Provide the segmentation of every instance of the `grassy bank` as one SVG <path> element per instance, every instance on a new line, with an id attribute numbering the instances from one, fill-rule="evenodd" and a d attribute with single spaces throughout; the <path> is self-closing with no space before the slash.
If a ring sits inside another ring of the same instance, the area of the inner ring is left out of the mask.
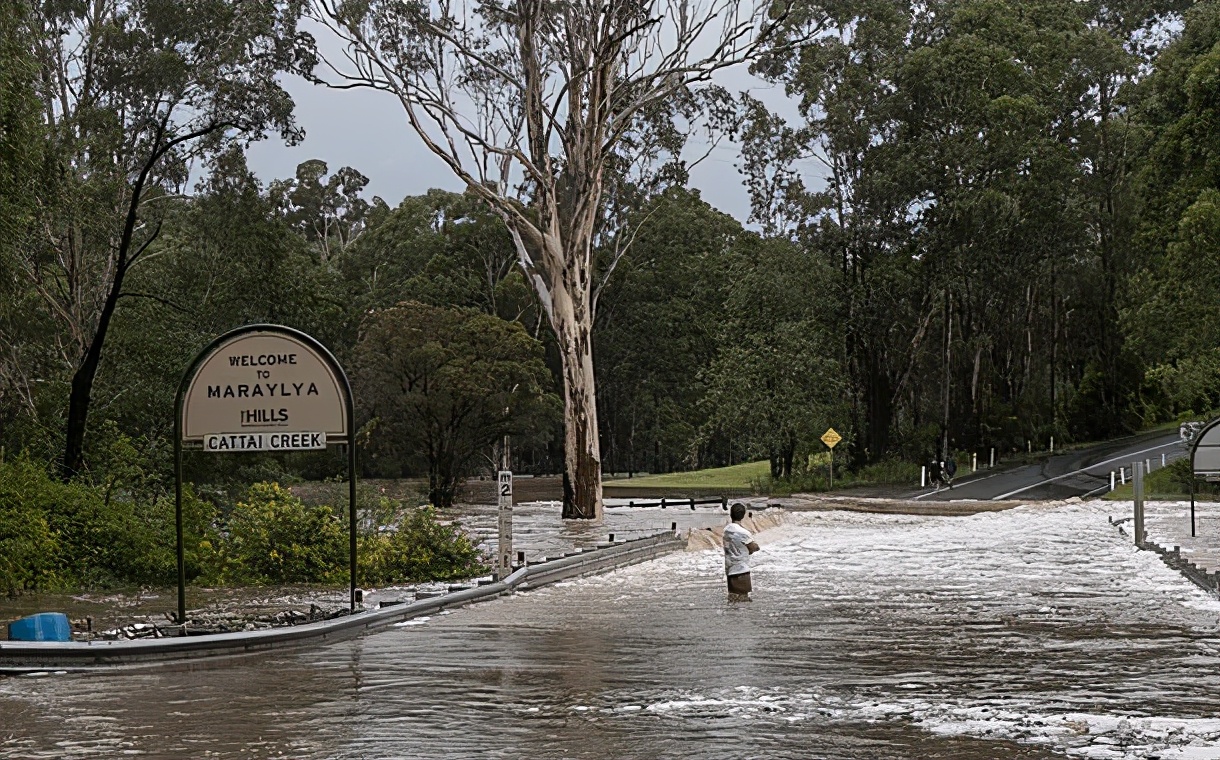
<path id="1" fill-rule="evenodd" d="M 685 494 L 696 493 L 749 493 L 780 496 L 800 492 L 824 491 L 828 489 L 828 470 L 829 456 L 825 452 L 811 457 L 809 471 L 781 480 L 771 480 L 769 462 L 761 461 L 695 471 L 646 476 L 637 478 L 608 480 L 603 483 L 608 495 L 613 496 L 616 490 L 633 495 L 642 492 Z M 849 487 L 917 484 L 919 480 L 919 465 L 906 462 L 886 461 L 865 467 L 856 472 L 843 472 L 836 467 L 834 484 L 836 489 Z"/>
<path id="2" fill-rule="evenodd" d="M 637 489 L 676 490 L 711 490 L 720 489 L 732 491 L 754 491 L 770 478 L 769 464 L 766 460 L 710 469 L 609 480 L 604 482 L 604 486 Z"/>

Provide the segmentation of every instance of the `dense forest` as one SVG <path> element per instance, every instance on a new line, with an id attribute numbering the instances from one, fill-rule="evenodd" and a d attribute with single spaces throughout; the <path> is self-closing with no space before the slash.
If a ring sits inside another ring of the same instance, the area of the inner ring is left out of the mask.
<path id="1" fill-rule="evenodd" d="M 828 425 L 842 432 L 850 468 L 892 459 L 921 460 L 940 450 L 1009 450 L 1102 438 L 1220 407 L 1220 3 L 1053 0 L 857 0 L 849 4 L 798 0 L 753 61 L 753 73 L 787 92 L 797 109 L 783 118 L 749 95 L 694 87 L 648 118 L 618 150 L 649 161 L 612 163 L 594 240 L 598 281 L 592 336 L 600 455 L 605 472 L 672 471 L 769 458 L 774 479 L 798 477 Z M 430 192 L 392 205 L 367 193 L 367 168 L 303 162 L 294 176 L 263 182 L 246 167 L 245 148 L 256 139 L 298 140 L 301 132 L 281 76 L 310 71 L 318 62 L 295 2 L 24 2 L 0 7 L 0 447 L 64 478 L 161 496 L 170 481 L 173 396 L 194 353 L 229 327 L 266 321 L 303 329 L 331 347 L 354 380 L 364 475 L 429 477 L 433 502 L 452 501 L 459 477 L 494 469 L 500 440 L 510 435 L 515 471 L 553 474 L 563 470 L 563 362 L 551 324 L 521 268 L 511 231 L 478 193 Z M 738 220 L 708 205 L 689 184 L 685 138 L 699 121 L 739 143 L 741 180 L 750 189 L 752 216 Z M 196 482 L 335 475 L 344 461 L 337 455 L 190 459 Z"/>

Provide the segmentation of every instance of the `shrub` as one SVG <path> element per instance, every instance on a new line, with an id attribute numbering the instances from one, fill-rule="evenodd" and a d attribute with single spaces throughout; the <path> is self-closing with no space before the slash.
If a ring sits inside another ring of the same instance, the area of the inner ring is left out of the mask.
<path id="1" fill-rule="evenodd" d="M 110 484 L 94 485 L 79 481 L 64 483 L 53 477 L 45 464 L 25 458 L 0 463 L 0 588 L 9 593 L 69 586 L 170 585 L 176 577 L 174 497 L 135 501 L 121 497 Z M 184 535 L 188 577 L 198 576 L 212 560 L 207 550 L 215 541 L 215 508 L 184 489 Z"/>
<path id="2" fill-rule="evenodd" d="M 173 495 L 141 501 L 123 500 L 110 484 L 62 483 L 51 475 L 46 464 L 24 458 L 0 463 L 0 593 L 14 594 L 70 587 L 173 584 L 177 575 Z M 277 483 L 257 483 L 232 509 L 220 530 L 217 508 L 184 487 L 183 501 L 185 562 L 188 580 L 214 584 L 344 583 L 348 575 L 348 541 L 346 520 L 328 506 L 308 506 Z M 431 508 L 403 511 L 399 502 L 366 492 L 360 504 L 371 530 L 360 539 L 360 581 L 372 585 L 469 577 L 484 571 L 479 553 L 457 526 L 440 522 Z"/>
<path id="3" fill-rule="evenodd" d="M 852 476 L 852 480 L 868 483 L 909 486 L 919 482 L 921 465 L 914 462 L 894 459 L 890 459 L 863 466 Z M 964 473 L 965 469 L 959 463 L 958 474 Z M 962 461 L 959 455 L 958 462 Z"/>
<path id="4" fill-rule="evenodd" d="M 1163 469 L 1154 471 L 1148 475 L 1148 481 L 1145 488 L 1146 493 L 1174 493 L 1187 495 L 1191 492 L 1192 480 L 1197 495 L 1215 496 L 1220 493 L 1220 483 L 1206 481 L 1201 478 L 1196 480 L 1192 471 L 1189 457 L 1183 457 L 1170 463 Z"/>
<path id="5" fill-rule="evenodd" d="M 398 583 L 467 578 L 486 571 L 482 556 L 458 525 L 441 523 L 431 507 L 422 507 L 406 511 L 393 532 L 375 533 L 363 537 L 358 555 L 358 579 L 361 584 L 376 586 Z"/>
<path id="6" fill-rule="evenodd" d="M 162 582 L 172 576 L 172 565 L 157 561 L 160 539 L 155 528 L 137 506 L 129 501 L 110 498 L 105 490 L 81 482 L 63 483 L 51 477 L 45 466 L 27 459 L 0 464 L 0 504 L 10 519 L 30 521 L 30 527 L 23 532 L 25 551 L 49 552 L 54 559 L 50 566 L 42 562 L 29 572 L 42 573 L 51 566 L 62 581 L 80 586 L 106 586 L 124 582 L 141 583 Z M 55 545 L 49 545 L 37 538 L 39 521 L 43 522 Z M 29 549 L 29 540 L 42 548 Z M 172 533 L 172 510 L 169 526 Z"/>
<path id="7" fill-rule="evenodd" d="M 227 535 L 222 541 L 219 554 L 222 563 L 220 579 L 226 582 L 271 583 L 337 583 L 343 579 L 348 557 L 348 544 L 345 526 L 329 507 L 308 507 L 277 483 L 257 483 L 248 490 L 245 500 L 237 503 L 227 520 Z"/>
<path id="8" fill-rule="evenodd" d="M 30 497 L 32 491 L 48 480 L 46 473 L 25 459 L 10 463 L 0 463 L 0 589 L 10 596 L 25 591 L 53 588 L 59 584 L 60 545 L 57 539 L 51 531 L 39 499 Z"/>

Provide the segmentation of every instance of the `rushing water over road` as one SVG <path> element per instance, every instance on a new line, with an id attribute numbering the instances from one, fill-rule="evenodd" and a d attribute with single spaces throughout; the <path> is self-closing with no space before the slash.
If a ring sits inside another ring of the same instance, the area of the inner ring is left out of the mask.
<path id="1" fill-rule="evenodd" d="M 605 576 L 576 581 L 405 624 L 366 638 L 211 670 L 111 677 L 54 676 L 0 680 L 0 757 L 114 756 L 118 755 L 337 758 L 571 757 L 576 758 L 871 758 L 1220 757 L 1219 605 L 1146 553 L 1135 552 L 1107 523 L 1103 505 L 1076 505 L 940 518 L 824 513 L 794 515 L 789 525 L 769 532 L 755 574 L 755 602 L 729 605 L 722 587 L 722 561 L 714 551 L 678 554 Z"/>

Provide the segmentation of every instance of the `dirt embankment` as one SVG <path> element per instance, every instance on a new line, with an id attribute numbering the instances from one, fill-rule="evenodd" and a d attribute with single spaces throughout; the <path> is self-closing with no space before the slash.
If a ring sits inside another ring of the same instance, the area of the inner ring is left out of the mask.
<path id="1" fill-rule="evenodd" d="M 918 501 L 914 500 L 816 494 L 797 494 L 790 497 L 774 498 L 768 500 L 780 504 L 786 509 L 794 511 L 833 511 L 837 510 L 872 513 L 938 516 L 963 516 L 1009 509 L 1028 503 L 1020 501 L 971 500 L 953 501 Z"/>

